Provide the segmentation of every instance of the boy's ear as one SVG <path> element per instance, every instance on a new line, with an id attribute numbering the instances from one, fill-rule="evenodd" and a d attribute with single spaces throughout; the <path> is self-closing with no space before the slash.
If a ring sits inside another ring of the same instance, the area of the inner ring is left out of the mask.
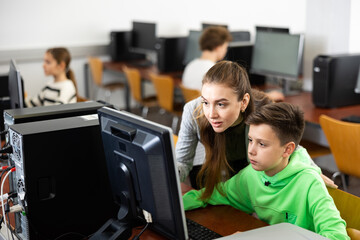
<path id="1" fill-rule="evenodd" d="M 283 157 L 289 157 L 294 151 L 296 147 L 295 143 L 294 142 L 290 142 L 286 144 L 285 145 L 285 149 L 283 155 Z"/>

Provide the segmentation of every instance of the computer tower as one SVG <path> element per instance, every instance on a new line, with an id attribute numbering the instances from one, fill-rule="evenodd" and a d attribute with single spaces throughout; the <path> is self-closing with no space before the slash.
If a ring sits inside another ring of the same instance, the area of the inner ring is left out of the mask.
<path id="1" fill-rule="evenodd" d="M 230 44 L 228 48 L 227 53 L 224 59 L 227 60 L 231 61 L 236 62 L 245 68 L 249 76 L 249 78 L 251 85 L 260 85 L 265 83 L 266 76 L 250 73 L 252 54 L 253 48 L 253 44 L 249 42 L 244 42 L 242 43 L 236 43 Z"/>
<path id="2" fill-rule="evenodd" d="M 105 158 L 97 114 L 17 124 L 9 126 L 10 143 L 13 148 L 12 158 L 16 167 L 15 175 L 18 203 L 25 209 L 26 215 L 20 215 L 20 226 L 16 226 L 17 235 L 22 239 L 82 239 L 90 235 L 100 228 L 109 218 L 116 217 L 118 209 L 113 200 L 106 168 Z"/>
<path id="3" fill-rule="evenodd" d="M 157 53 L 157 61 L 158 69 L 162 72 L 171 72 L 180 71 L 184 70 L 184 63 L 183 65 L 184 58 L 187 39 L 186 37 L 162 37 L 157 39 L 155 46 Z"/>
<path id="4" fill-rule="evenodd" d="M 360 104 L 360 94 L 356 93 L 355 91 L 358 75 L 360 63 L 360 55 L 343 54 L 341 55 L 321 55 L 316 57 L 313 62 L 313 89 L 312 96 L 314 105 L 318 107 L 332 108 L 350 105 Z"/>
<path id="5" fill-rule="evenodd" d="M 98 109 L 104 106 L 113 107 L 112 105 L 105 102 L 97 101 L 88 101 L 86 102 L 81 102 L 69 104 L 54 105 L 50 106 L 45 106 L 29 108 L 13 109 L 8 109 L 4 111 L 4 121 L 6 126 L 16 124 L 28 122 L 38 121 L 75 116 L 92 114 L 97 113 L 97 109 Z"/>
<path id="6" fill-rule="evenodd" d="M 4 130 L 4 126 L 3 111 L 6 109 L 10 108 L 10 101 L 8 85 L 8 75 L 1 75 L 0 78 L 0 131 L 2 131 Z"/>
<path id="7" fill-rule="evenodd" d="M 135 60 L 144 59 L 146 58 L 145 54 L 131 52 L 130 50 L 132 46 L 132 40 L 133 32 L 131 31 L 114 31 L 110 32 L 110 40 L 109 51 L 112 61 L 124 61 Z"/>

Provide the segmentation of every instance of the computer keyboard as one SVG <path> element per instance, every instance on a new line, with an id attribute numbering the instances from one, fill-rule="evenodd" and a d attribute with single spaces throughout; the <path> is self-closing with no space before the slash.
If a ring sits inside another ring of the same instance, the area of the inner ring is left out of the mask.
<path id="1" fill-rule="evenodd" d="M 342 118 L 343 121 L 351 122 L 356 123 L 360 123 L 360 116 L 355 115 L 352 115 Z"/>
<path id="2" fill-rule="evenodd" d="M 188 234 L 190 240 L 209 240 L 222 237 L 221 235 L 203 226 L 202 225 L 187 218 L 186 221 L 187 222 Z"/>

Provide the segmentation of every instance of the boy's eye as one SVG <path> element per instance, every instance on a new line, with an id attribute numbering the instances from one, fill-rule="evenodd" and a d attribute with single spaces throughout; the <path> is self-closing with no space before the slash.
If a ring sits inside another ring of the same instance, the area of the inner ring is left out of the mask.
<path id="1" fill-rule="evenodd" d="M 247 139 L 249 140 L 247 141 L 252 142 L 252 139 L 250 138 Z"/>
<path id="2" fill-rule="evenodd" d="M 259 144 L 261 147 L 265 147 L 267 145 L 263 144 L 265 143 L 259 142 Z"/>

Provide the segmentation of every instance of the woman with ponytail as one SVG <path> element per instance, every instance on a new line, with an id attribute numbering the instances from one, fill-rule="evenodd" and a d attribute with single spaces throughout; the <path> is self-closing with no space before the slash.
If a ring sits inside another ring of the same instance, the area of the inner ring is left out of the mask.
<path id="1" fill-rule="evenodd" d="M 26 99 L 26 107 L 45 106 L 61 104 L 74 103 L 77 101 L 77 87 L 74 74 L 69 67 L 71 59 L 69 51 L 65 48 L 51 48 L 46 51 L 44 56 L 44 60 L 43 64 L 44 72 L 46 76 L 52 76 L 55 78 L 47 82 L 40 92 L 34 97 L 30 99 Z"/>
<path id="2" fill-rule="evenodd" d="M 210 197 L 214 189 L 217 188 L 219 183 L 230 178 L 248 165 L 247 151 L 249 126 L 245 124 L 246 118 L 252 113 L 253 109 L 272 102 L 264 93 L 252 90 L 246 70 L 235 62 L 227 61 L 221 61 L 217 63 L 207 72 L 202 81 L 201 97 L 188 102 L 184 107 L 180 129 L 176 146 L 176 157 L 181 181 L 185 181 L 186 177 L 190 175 L 190 180 L 193 187 L 197 189 L 204 187 L 201 198 L 206 199 Z M 323 175 L 321 175 L 326 184 L 331 187 L 337 187 L 330 179 Z M 308 154 L 303 157 L 308 159 L 310 164 L 315 165 Z M 202 147 L 197 149 L 198 144 Z"/>

